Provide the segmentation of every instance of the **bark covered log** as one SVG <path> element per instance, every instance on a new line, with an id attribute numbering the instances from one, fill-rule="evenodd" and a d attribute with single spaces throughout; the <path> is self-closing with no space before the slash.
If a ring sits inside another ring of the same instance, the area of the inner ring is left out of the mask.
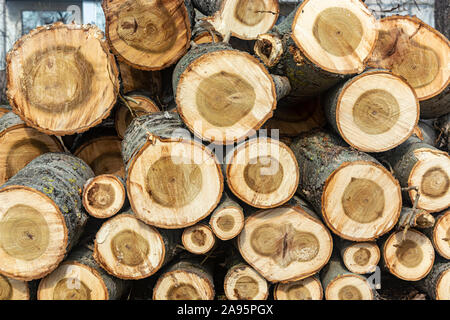
<path id="1" fill-rule="evenodd" d="M 418 285 L 426 292 L 427 292 L 431 299 L 436 300 L 450 300 L 450 294 L 448 289 L 450 284 L 450 262 L 447 260 L 439 259 L 434 265 L 432 269 L 426 278 L 421 281 Z"/>
<path id="2" fill-rule="evenodd" d="M 423 229 L 423 233 L 431 240 L 436 251 L 439 255 L 445 259 L 450 260 L 450 210 L 447 210 L 436 216 L 436 223 L 431 227 L 424 230 Z"/>

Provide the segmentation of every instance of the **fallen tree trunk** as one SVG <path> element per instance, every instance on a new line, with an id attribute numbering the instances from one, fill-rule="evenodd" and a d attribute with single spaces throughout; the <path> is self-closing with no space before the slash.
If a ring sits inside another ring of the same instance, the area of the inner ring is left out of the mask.
<path id="1" fill-rule="evenodd" d="M 88 25 L 64 24 L 57 22 L 49 26 L 38 27 L 17 41 L 7 56 L 8 98 L 14 112 L 20 116 L 28 125 L 48 134 L 65 135 L 82 132 L 97 125 L 104 119 L 108 117 L 115 103 L 119 88 L 118 70 L 113 56 L 110 52 L 102 32 L 95 25 Z"/>
<path id="2" fill-rule="evenodd" d="M 0 300 L 30 300 L 30 290 L 27 282 L 13 279 L 0 275 Z"/>
<path id="3" fill-rule="evenodd" d="M 215 295 L 214 284 L 212 272 L 208 266 L 201 265 L 197 260 L 191 259 L 183 259 L 167 268 L 159 278 L 153 290 L 153 300 L 213 300 Z"/>
<path id="4" fill-rule="evenodd" d="M 450 209 L 442 213 L 436 217 L 436 223 L 428 229 L 423 230 L 423 232 L 431 241 L 437 253 L 442 257 L 446 259 L 450 260 Z"/>
<path id="5" fill-rule="evenodd" d="M 393 73 L 401 76 L 414 88 L 420 103 L 421 118 L 430 119 L 438 117 L 450 112 L 450 72 L 448 67 L 449 61 L 450 43 L 443 35 L 416 17 L 400 16 L 392 16 L 381 19 L 379 25 L 379 40 L 369 63 L 372 67 L 392 70 Z"/>
<path id="6" fill-rule="evenodd" d="M 263 138 L 259 137 L 246 141 L 230 151 L 226 159 L 225 171 L 227 184 L 234 195 L 246 203 L 254 207 L 261 208 L 270 208 L 277 207 L 287 202 L 294 194 L 298 186 L 299 172 L 297 162 L 293 153 L 285 144 L 276 140 L 269 138 Z"/>
<path id="7" fill-rule="evenodd" d="M 230 240 L 234 238 L 241 232 L 244 225 L 244 213 L 242 208 L 239 203 L 233 200 L 228 193 L 224 191 L 220 203 L 211 215 L 209 223 L 213 232 L 219 239 L 224 240 Z"/>
<path id="8" fill-rule="evenodd" d="M 299 187 L 297 192 L 312 204 L 317 213 L 320 213 L 327 226 L 336 234 L 345 239 L 353 241 L 372 241 L 391 230 L 395 225 L 399 217 L 402 202 L 400 185 L 389 172 L 372 157 L 362 152 L 351 149 L 345 146 L 343 141 L 329 133 L 323 132 L 313 132 L 297 138 L 290 146 L 298 160 L 300 171 Z"/>
<path id="9" fill-rule="evenodd" d="M 225 43 L 212 43 L 199 45 L 190 50 L 178 63 L 173 73 L 173 86 L 178 112 L 188 128 L 197 136 L 205 140 L 220 144 L 229 144 L 242 140 L 251 135 L 262 126 L 267 119 L 271 117 L 276 105 L 277 98 L 282 98 L 281 93 L 286 92 L 285 87 L 290 85 L 287 81 L 274 81 L 263 65 L 255 58 L 247 53 L 235 50 Z M 284 86 L 276 88 L 277 84 Z"/>
<path id="10" fill-rule="evenodd" d="M 380 250 L 375 242 L 353 242 L 341 239 L 337 239 L 336 245 L 339 250 L 342 261 L 347 269 L 351 272 L 357 274 L 367 274 L 375 272 L 377 266 L 380 260 Z"/>
<path id="11" fill-rule="evenodd" d="M 186 228 L 183 232 L 181 237 L 183 246 L 186 250 L 194 254 L 206 254 L 212 250 L 216 244 L 215 236 L 211 228 L 207 225 L 203 223 L 197 223 L 196 225 Z"/>
<path id="12" fill-rule="evenodd" d="M 216 31 L 220 33 L 224 38 L 231 35 L 241 39 L 248 40 L 254 39 L 260 34 L 269 31 L 275 24 L 278 18 L 279 12 L 278 0 L 217 0 L 193 0 L 194 7 L 208 17 L 202 19 L 212 25 Z"/>
<path id="13" fill-rule="evenodd" d="M 0 117 L 0 186 L 8 180 L 35 158 L 47 152 L 60 152 L 64 151 L 63 147 L 60 142 L 56 137 L 47 135 L 37 130 L 26 125 L 14 112 L 9 112 Z"/>
<path id="14" fill-rule="evenodd" d="M 401 144 L 412 135 L 418 123 L 420 110 L 418 101 L 413 89 L 401 78 L 385 70 L 372 70 L 357 76 L 331 89 L 322 101 L 327 119 L 337 133 L 350 145 L 359 150 L 367 152 L 380 152 L 392 149 Z"/>
<path id="15" fill-rule="evenodd" d="M 191 36 L 191 26 L 193 26 L 193 9 L 188 1 L 179 0 L 141 1 L 132 0 L 126 1 L 115 0 L 111 1 L 103 1 L 102 6 L 106 20 L 106 35 L 112 51 L 123 61 L 134 68 L 145 70 L 161 70 L 173 64 L 185 54 L 189 47 Z"/>
<path id="16" fill-rule="evenodd" d="M 163 228 L 173 229 L 187 227 L 195 224 L 206 217 L 215 209 L 221 198 L 223 190 L 223 177 L 217 160 L 214 154 L 202 144 L 192 138 L 190 134 L 177 114 L 166 112 L 160 112 L 142 116 L 133 120 L 124 138 L 122 145 L 122 153 L 127 173 L 127 192 L 131 206 L 137 217 L 148 224 Z"/>
<path id="17" fill-rule="evenodd" d="M 159 230 L 138 220 L 132 212 L 127 212 L 118 215 L 106 221 L 97 232 L 95 240 L 95 244 L 94 257 L 98 264 L 108 272 L 116 277 L 123 279 L 132 279 L 134 280 L 146 278 L 152 275 L 172 259 L 176 255 L 179 242 L 180 233 L 174 230 Z"/>
<path id="18" fill-rule="evenodd" d="M 37 293 L 37 300 L 119 300 L 126 292 L 129 287 L 129 283 L 111 276 L 102 269 L 98 265 L 93 258 L 91 249 L 80 247 L 72 252 L 68 258 L 55 270 L 49 275 L 40 281 Z"/>
<path id="19" fill-rule="evenodd" d="M 255 53 L 275 74 L 287 76 L 293 89 L 289 95 L 298 100 L 306 100 L 316 96 L 340 82 L 348 76 L 362 72 L 365 68 L 365 62 L 371 54 L 375 45 L 377 36 L 376 21 L 374 17 L 360 0 L 350 0 L 340 1 L 339 7 L 332 1 L 306 0 L 301 3 L 283 22 L 273 28 L 270 33 L 259 35 L 255 45 Z"/>
<path id="20" fill-rule="evenodd" d="M 44 277 L 55 269 L 78 240 L 87 220 L 87 215 L 82 206 L 81 191 L 86 181 L 95 175 L 85 162 L 71 155 L 60 153 L 47 153 L 33 160 L 0 188 L 0 272 L 4 275 L 15 279 L 27 281 Z"/>
<path id="21" fill-rule="evenodd" d="M 406 188 L 404 199 L 413 204 L 418 192 L 420 196 L 418 201 L 417 208 L 423 209 L 432 213 L 441 211 L 447 208 L 450 203 L 450 158 L 448 154 L 422 142 L 421 140 L 415 137 L 411 137 L 400 146 L 390 151 L 380 155 L 381 159 L 390 164 L 395 176 L 399 181 L 402 187 Z"/>
<path id="22" fill-rule="evenodd" d="M 435 263 L 432 269 L 426 278 L 419 282 L 419 287 L 426 292 L 427 292 L 431 299 L 436 300 L 450 300 L 450 294 L 448 289 L 450 284 L 450 261 L 441 259 Z"/>
<path id="23" fill-rule="evenodd" d="M 315 216 L 310 215 L 310 210 L 299 202 L 295 201 L 291 204 L 276 208 L 257 212 L 247 218 L 243 229 L 238 238 L 238 247 L 242 256 L 250 265 L 270 282 L 288 282 L 303 279 L 312 275 L 322 268 L 328 261 L 331 255 L 333 245 L 331 235 L 327 228 Z"/>
<path id="24" fill-rule="evenodd" d="M 101 219 L 109 218 L 120 212 L 123 212 L 128 206 L 125 183 L 123 179 L 117 176 L 104 174 L 105 175 L 100 175 L 88 180 L 84 186 L 82 195 L 83 205 L 87 212 L 93 217 Z"/>
<path id="25" fill-rule="evenodd" d="M 274 294 L 274 300 L 323 300 L 323 290 L 322 285 L 318 276 L 314 275 L 305 279 L 286 283 L 277 283 L 275 286 L 273 296 Z"/>

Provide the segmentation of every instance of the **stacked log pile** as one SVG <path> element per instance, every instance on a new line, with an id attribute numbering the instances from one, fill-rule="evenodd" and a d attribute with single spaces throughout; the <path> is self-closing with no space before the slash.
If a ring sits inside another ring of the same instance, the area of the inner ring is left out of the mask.
<path id="1" fill-rule="evenodd" d="M 450 299 L 450 157 L 448 151 L 449 111 L 449 39 L 416 18 L 396 17 L 377 21 L 361 0 L 303 0 L 288 16 L 280 13 L 281 0 L 160 0 L 136 1 L 105 0 L 102 5 L 106 19 L 105 35 L 96 26 L 55 24 L 37 28 L 18 40 L 7 56 L 8 106 L 0 106 L 0 299 L 81 300 L 149 299 L 310 300 L 371 300 L 384 298 L 378 279 L 389 275 L 412 285 L 432 299 Z"/>

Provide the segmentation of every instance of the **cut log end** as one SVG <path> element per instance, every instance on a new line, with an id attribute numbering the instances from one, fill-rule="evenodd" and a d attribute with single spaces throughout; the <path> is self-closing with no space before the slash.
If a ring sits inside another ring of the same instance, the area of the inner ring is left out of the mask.
<path id="1" fill-rule="evenodd" d="M 97 271 L 85 265 L 74 262 L 65 262 L 49 275 L 40 282 L 37 295 L 38 300 L 108 300 L 108 292 L 105 283 Z"/>
<path id="2" fill-rule="evenodd" d="M 305 278 L 315 273 L 323 267 L 331 256 L 332 246 L 332 240 L 329 231 L 317 220 L 297 207 L 286 206 L 274 209 L 262 211 L 253 215 L 247 219 L 243 230 L 239 236 L 238 241 L 239 250 L 243 258 L 270 282 L 284 282 L 293 281 Z"/>
<path id="3" fill-rule="evenodd" d="M 24 281 L 21 281 L 10 278 L 5 277 L 0 274 L 0 300 L 29 300 L 30 298 L 28 283 Z"/>
<path id="4" fill-rule="evenodd" d="M 342 259 L 347 269 L 351 272 L 358 274 L 366 274 L 374 272 L 377 265 L 380 259 L 380 251 L 378 246 L 374 243 L 368 242 L 362 243 L 355 243 L 347 247 L 344 252 Z"/>
<path id="5" fill-rule="evenodd" d="M 138 217 L 148 224 L 163 228 L 173 229 L 187 227 L 193 225 L 204 218 L 212 212 L 219 202 L 223 191 L 223 178 L 215 156 L 201 144 L 193 140 L 162 140 L 156 137 L 154 142 L 149 141 L 143 146 L 130 167 L 128 173 L 127 187 L 131 206 Z M 152 208 L 151 213 L 145 208 Z"/>
<path id="6" fill-rule="evenodd" d="M 241 232 L 244 225 L 244 215 L 241 207 L 237 207 L 232 206 L 230 207 L 225 207 L 220 210 L 214 212 L 211 216 L 210 225 L 214 233 L 219 239 L 224 240 L 229 240 L 234 238 Z"/>
<path id="7" fill-rule="evenodd" d="M 229 269 L 225 277 L 224 283 L 225 295 L 230 300 L 263 300 L 267 299 L 269 292 L 267 281 L 251 267 L 245 264 L 238 264 Z"/>
<path id="8" fill-rule="evenodd" d="M 298 165 L 294 155 L 290 149 L 283 143 L 273 139 L 267 138 L 260 138 L 250 140 L 241 145 L 236 148 L 228 162 L 226 172 L 228 185 L 233 193 L 242 200 L 248 204 L 260 208 L 270 208 L 278 206 L 288 201 L 293 195 L 297 189 L 299 177 Z"/>
<path id="9" fill-rule="evenodd" d="M 352 274 L 347 274 L 345 275 L 339 276 L 330 283 L 325 290 L 325 296 L 326 300 L 374 300 L 373 292 L 367 280 L 360 276 Z"/>
<path id="10" fill-rule="evenodd" d="M 336 110 L 336 122 L 339 133 L 352 146 L 362 151 L 369 152 L 379 152 L 389 150 L 403 143 L 413 132 L 419 120 L 419 104 L 413 89 L 402 79 L 386 71 L 371 71 L 363 74 L 353 79 L 345 85 L 338 99 Z"/>
<path id="11" fill-rule="evenodd" d="M 161 268 L 165 258 L 165 245 L 163 239 L 158 231 L 154 228 L 145 224 L 137 219 L 132 215 L 124 213 L 116 216 L 105 222 L 97 233 L 95 241 L 95 246 L 94 259 L 109 273 L 121 279 L 140 279 L 148 277 Z"/>
<path id="12" fill-rule="evenodd" d="M 418 160 L 409 174 L 408 185 L 411 186 L 417 186 L 419 189 L 420 197 L 417 207 L 432 212 L 439 212 L 447 208 L 450 202 L 450 158 L 447 153 L 431 149 L 421 148 L 414 151 L 414 155 Z M 414 190 L 410 190 L 409 195 L 412 203 L 414 203 L 417 192 Z"/>
<path id="13" fill-rule="evenodd" d="M 408 229 L 406 234 L 402 231 L 393 233 L 386 241 L 383 248 L 383 258 L 386 265 L 391 273 L 401 279 L 408 281 L 417 281 L 425 277 L 430 271 L 433 266 L 435 255 L 433 246 L 430 240 L 423 234 L 413 229 Z"/>
<path id="14" fill-rule="evenodd" d="M 433 243 L 437 252 L 446 259 L 450 259 L 450 211 L 447 211 L 441 215 L 437 220 L 432 234 L 433 239 Z"/>
<path id="15" fill-rule="evenodd" d="M 193 40 L 196 44 L 213 43 L 221 42 L 223 41 L 223 37 L 215 31 L 204 30 L 200 32 L 199 32 L 194 36 Z"/>
<path id="16" fill-rule="evenodd" d="M 182 236 L 182 242 L 185 249 L 190 252 L 196 254 L 204 254 L 210 251 L 214 247 L 215 243 L 215 237 L 213 232 L 210 227 L 204 224 L 200 223 L 184 230 Z"/>
<path id="17" fill-rule="evenodd" d="M 308 0 L 303 2 L 297 12 L 292 25 L 292 38 L 308 59 L 321 68 L 330 72 L 344 74 L 360 73 L 365 68 L 365 61 L 373 51 L 377 38 L 376 21 L 374 17 L 361 1 L 348 0 L 342 1 L 337 5 L 333 2 Z"/>
<path id="18" fill-rule="evenodd" d="M 118 70 L 113 57 L 108 48 L 101 31 L 95 25 L 81 25 L 56 23 L 48 27 L 38 27 L 17 41 L 7 57 L 8 90 L 7 95 L 13 109 L 29 125 L 49 134 L 64 135 L 85 131 L 99 123 L 108 116 L 115 103 L 119 89 Z"/>
<path id="19" fill-rule="evenodd" d="M 450 269 L 442 272 L 436 285 L 436 300 L 450 300 L 450 289 L 449 291 L 450 285 Z"/>
<path id="20" fill-rule="evenodd" d="M 278 283 L 274 290 L 274 300 L 323 300 L 323 289 L 320 280 L 316 277 L 312 276 L 312 277 L 297 281 L 285 283 L 286 284 Z"/>
<path id="21" fill-rule="evenodd" d="M 44 195 L 38 192 L 25 187 L 15 186 L 3 189 L 0 193 L 0 269 L 1 273 L 15 279 L 28 281 L 41 278 L 50 272 L 63 258 L 66 251 L 67 241 L 67 230 L 64 223 L 64 218 L 54 202 Z M 29 268 L 31 263 L 33 267 Z"/>
<path id="22" fill-rule="evenodd" d="M 187 10 L 183 2 L 179 0 L 169 0 L 145 2 L 133 0 L 124 1 L 117 0 L 113 1 L 103 1 L 102 5 L 106 20 L 106 35 L 112 51 L 128 64 L 138 69 L 147 70 L 160 70 L 169 66 L 177 61 L 188 49 L 191 36 L 191 27 Z"/>
<path id="23" fill-rule="evenodd" d="M 415 90 L 419 100 L 427 100 L 437 95 L 441 92 L 448 86 L 450 79 L 450 70 L 446 67 L 450 63 L 449 50 L 449 42 L 443 35 L 420 20 L 416 17 L 400 16 L 392 16 L 380 20 L 379 25 L 379 38 L 372 57 L 369 63 L 372 67 L 389 69 L 395 74 L 402 76 Z"/>
<path id="24" fill-rule="evenodd" d="M 400 215 L 402 201 L 400 185 L 387 170 L 373 162 L 362 161 L 344 163 L 330 175 L 325 185 L 322 200 L 322 211 L 324 219 L 333 232 L 345 239 L 353 241 L 371 241 L 386 233 L 394 227 Z"/>
<path id="25" fill-rule="evenodd" d="M 83 190 L 83 203 L 84 207 L 89 214 L 94 217 L 103 219 L 108 218 L 116 214 L 123 207 L 126 197 L 126 192 L 123 184 L 115 175 L 99 175 L 88 181 Z"/>
<path id="26" fill-rule="evenodd" d="M 276 105 L 276 94 L 274 82 L 263 65 L 249 54 L 232 50 L 221 50 L 205 54 L 191 63 L 187 69 L 181 74 L 177 88 L 176 99 L 179 113 L 189 128 L 198 136 L 218 144 L 227 144 L 242 140 L 252 134 L 253 130 L 258 130 L 268 118 L 272 117 L 272 112 Z"/>
<path id="27" fill-rule="evenodd" d="M 254 48 L 255 53 L 263 62 L 269 69 L 277 65 L 284 53 L 283 44 L 281 40 L 277 35 L 271 34 L 260 34 L 257 38 Z"/>

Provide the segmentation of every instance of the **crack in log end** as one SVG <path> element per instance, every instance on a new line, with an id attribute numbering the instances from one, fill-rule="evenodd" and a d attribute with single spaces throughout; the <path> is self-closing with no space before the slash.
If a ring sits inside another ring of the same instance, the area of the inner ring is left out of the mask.
<path id="1" fill-rule="evenodd" d="M 239 0 L 235 7 L 234 16 L 236 20 L 237 20 L 246 26 L 255 26 L 261 22 L 264 18 L 264 14 L 266 13 L 266 6 L 263 0 Z"/>

